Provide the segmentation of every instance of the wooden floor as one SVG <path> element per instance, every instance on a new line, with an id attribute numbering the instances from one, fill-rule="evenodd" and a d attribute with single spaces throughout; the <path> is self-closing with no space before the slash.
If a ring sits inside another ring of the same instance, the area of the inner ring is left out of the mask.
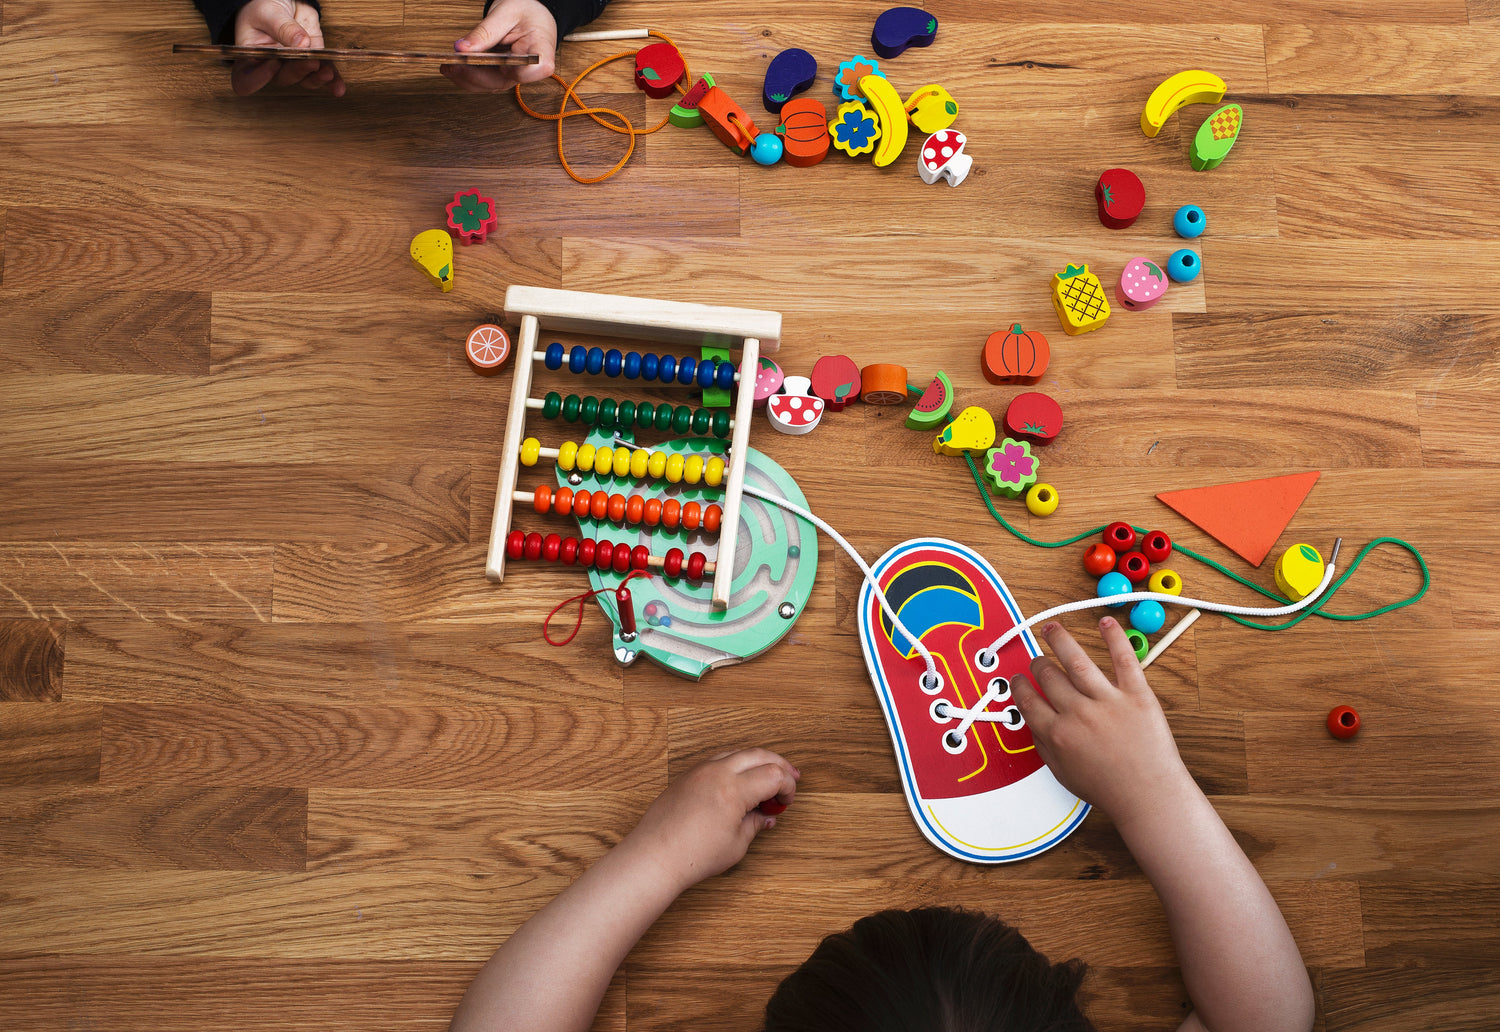
<path id="1" fill-rule="evenodd" d="M 1207 616 L 1151 672 L 1187 761 L 1279 899 L 1315 977 L 1322 1029 L 1392 1032 L 1500 1028 L 1500 696 L 1496 690 L 1500 485 L 1500 3 L 1478 0 L 1283 0 L 1214 6 L 938 0 L 938 41 L 885 64 L 900 92 L 941 81 L 959 101 L 976 168 L 962 188 L 922 185 L 908 157 L 886 171 L 836 155 L 814 170 L 755 167 L 702 133 L 670 128 L 641 142 L 628 169 L 603 186 L 574 185 L 558 168 L 552 127 L 523 116 L 510 96 L 470 96 L 415 70 L 350 67 L 345 100 L 293 91 L 236 100 L 216 64 L 168 52 L 204 32 L 187 0 L 89 6 L 0 0 L 0 1026 L 20 1030 L 443 1029 L 469 977 L 504 937 L 617 839 L 670 776 L 718 748 L 752 742 L 782 751 L 805 771 L 799 802 L 738 869 L 689 893 L 639 945 L 606 999 L 599 1029 L 750 1030 L 771 987 L 825 934 L 880 906 L 942 902 L 982 907 L 1013 920 L 1047 953 L 1090 962 L 1089 1006 L 1101 1029 L 1169 1029 L 1187 1004 L 1155 896 L 1102 815 L 1043 857 L 993 870 L 952 862 L 923 841 L 910 819 L 854 631 L 855 567 L 824 543 L 814 599 L 788 639 L 758 660 L 693 682 L 612 662 L 598 611 L 567 649 L 541 642 L 541 615 L 584 584 L 576 571 L 521 568 L 497 587 L 482 576 L 510 379 L 474 376 L 461 344 L 513 282 L 781 310 L 784 367 L 805 375 L 822 353 L 906 365 L 917 383 L 946 368 L 963 403 L 1001 411 L 1014 390 L 986 385 L 976 362 L 985 335 L 1019 321 L 1053 340 L 1046 389 L 1063 403 L 1068 427 L 1042 460 L 1063 508 L 1022 528 L 1052 540 L 1119 517 L 1162 529 L 1270 585 L 1271 563 L 1253 571 L 1153 499 L 1155 492 L 1313 469 L 1324 475 L 1279 543 L 1344 541 L 1343 561 L 1383 534 L 1411 541 L 1432 566 L 1432 589 L 1419 605 L 1359 624 L 1315 619 L 1273 636 Z M 943 533 L 981 549 L 1031 612 L 1089 591 L 1077 554 L 1023 545 L 991 521 L 960 460 L 937 457 L 896 411 L 855 405 L 806 438 L 753 435 L 868 558 L 913 535 Z M 758 118 L 762 70 L 782 47 L 807 46 L 821 62 L 820 98 L 838 61 L 867 50 L 876 3 L 615 2 L 596 27 L 657 26 Z M 1050 309 L 1050 276 L 1086 259 L 1110 282 L 1128 257 L 1171 252 L 1170 213 L 1190 201 L 1208 211 L 1203 280 L 1085 337 L 1065 337 Z M 1219 171 L 1191 172 L 1185 152 L 1208 107 L 1185 108 L 1154 141 L 1136 127 L 1144 97 L 1169 73 L 1198 66 L 1221 74 L 1247 113 L 1243 139 Z M 473 23 L 474 0 L 327 0 L 330 42 L 438 50 Z M 469 186 L 500 198 L 501 232 L 458 256 L 456 290 L 440 295 L 407 262 L 408 241 Z M 1412 560 L 1389 546 L 1374 554 L 1329 608 L 1352 613 L 1409 595 L 1420 581 Z M 1145 215 L 1124 233 L 1098 225 L 1090 188 L 1109 165 L 1135 168 L 1149 191 Z M 661 116 L 614 64 L 588 90 L 643 124 Z M 621 140 L 570 122 L 570 156 L 585 170 L 610 165 Z M 1250 592 L 1187 563 L 1188 590 L 1248 602 Z M 1341 702 L 1364 714 L 1358 739 L 1335 743 L 1321 722 Z M 570 74 L 617 45 L 565 47 Z M 523 529 L 563 529 L 521 512 Z"/>

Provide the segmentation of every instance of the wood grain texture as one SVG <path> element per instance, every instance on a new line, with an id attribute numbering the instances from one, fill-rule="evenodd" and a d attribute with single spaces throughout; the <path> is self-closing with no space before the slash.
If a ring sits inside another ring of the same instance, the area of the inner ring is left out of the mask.
<path id="1" fill-rule="evenodd" d="M 67 630 L 67 624 L 32 619 L 28 620 L 0 620 L 0 701 L 59 701 L 61 697 L 64 653 L 63 638 Z"/>

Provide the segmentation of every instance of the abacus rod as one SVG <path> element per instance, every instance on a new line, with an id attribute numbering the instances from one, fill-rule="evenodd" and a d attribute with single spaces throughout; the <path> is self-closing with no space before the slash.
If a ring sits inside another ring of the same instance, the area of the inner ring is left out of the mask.
<path id="1" fill-rule="evenodd" d="M 510 406 L 508 412 L 502 466 L 498 482 L 486 567 L 486 577 L 497 584 L 503 580 L 506 555 L 506 541 L 510 527 L 512 512 L 510 497 L 517 483 L 521 444 L 525 429 L 526 409 L 525 403 L 530 391 L 533 368 L 532 362 L 539 334 L 539 323 L 536 317 L 527 314 L 521 318 Z"/>
<path id="2" fill-rule="evenodd" d="M 525 402 L 526 408 L 534 410 L 542 410 L 545 406 L 545 400 L 533 397 L 528 397 Z M 731 431 L 735 424 L 735 420 L 731 418 L 728 425 Z"/>
<path id="3" fill-rule="evenodd" d="M 712 588 L 711 607 L 719 611 L 727 611 L 732 583 L 747 458 L 749 430 L 756 378 L 750 374 L 739 377 L 735 411 L 735 426 L 731 438 L 726 485 L 717 554 L 725 560 L 715 574 Z M 758 368 L 759 339 L 747 336 L 743 342 L 740 358 L 740 371 L 748 373 Z"/>
<path id="4" fill-rule="evenodd" d="M 545 362 L 545 349 L 535 351 L 532 357 L 532 361 L 539 363 Z M 741 376 L 740 375 L 737 369 L 734 379 L 737 383 Z M 681 385 L 680 383 L 674 379 L 671 383 Z M 655 382 L 653 381 L 646 381 L 642 377 L 640 382 Z M 683 386 L 693 386 L 691 385 L 682 385 Z"/>

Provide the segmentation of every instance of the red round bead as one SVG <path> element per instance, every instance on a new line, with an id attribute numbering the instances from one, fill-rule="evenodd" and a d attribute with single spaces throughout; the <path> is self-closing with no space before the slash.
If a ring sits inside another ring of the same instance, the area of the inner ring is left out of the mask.
<path id="1" fill-rule="evenodd" d="M 687 576 L 692 580 L 696 581 L 702 578 L 706 564 L 706 557 L 704 553 L 695 551 L 689 556 L 687 566 Z"/>
<path id="2" fill-rule="evenodd" d="M 1150 575 L 1150 564 L 1142 553 L 1138 551 L 1132 551 L 1120 556 L 1116 567 L 1117 571 L 1123 574 L 1134 584 L 1146 580 Z"/>
<path id="3" fill-rule="evenodd" d="M 1101 577 L 1115 568 L 1117 556 L 1114 550 L 1108 544 L 1096 543 L 1087 548 L 1083 556 L 1083 564 L 1086 571 L 1093 577 Z"/>
<path id="4" fill-rule="evenodd" d="M 1173 546 L 1171 538 L 1164 532 L 1158 530 L 1149 532 L 1142 540 L 1140 550 L 1151 564 L 1160 564 L 1166 561 L 1171 554 Z"/>
<path id="5" fill-rule="evenodd" d="M 650 556 L 648 547 L 644 545 L 637 545 L 630 551 L 630 565 L 632 569 L 639 570 L 643 570 L 647 569 Z"/>
<path id="6" fill-rule="evenodd" d="M 525 534 L 518 530 L 512 530 L 507 537 L 506 549 L 507 557 L 513 559 L 519 559 L 523 556 Z"/>
<path id="7" fill-rule="evenodd" d="M 561 562 L 568 565 L 572 565 L 578 559 L 579 545 L 579 539 L 570 536 L 563 539 L 561 546 L 560 557 Z"/>
<path id="8" fill-rule="evenodd" d="M 668 550 L 664 558 L 664 569 L 665 575 L 674 579 L 680 575 L 684 559 L 684 554 L 682 550 L 674 547 Z"/>
<path id="9" fill-rule="evenodd" d="M 549 562 L 555 562 L 559 559 L 561 544 L 561 536 L 555 533 L 549 533 L 543 540 L 542 556 Z"/>
<path id="10" fill-rule="evenodd" d="M 1354 737 L 1359 731 L 1361 722 L 1359 714 L 1351 707 L 1346 705 L 1334 708 L 1328 715 L 1326 723 L 1329 732 L 1333 737 L 1344 740 Z"/>
<path id="11" fill-rule="evenodd" d="M 613 561 L 615 546 L 609 541 L 598 541 L 596 549 L 594 563 L 596 569 L 603 570 L 609 569 Z"/>
<path id="12" fill-rule="evenodd" d="M 1128 522 L 1118 521 L 1108 525 L 1104 532 L 1104 543 L 1112 548 L 1118 553 L 1126 552 L 1135 547 L 1137 537 L 1136 532 Z"/>
<path id="13" fill-rule="evenodd" d="M 542 534 L 533 532 L 526 535 L 524 546 L 524 555 L 527 560 L 535 560 L 540 557 L 542 551 L 543 541 Z"/>
<path id="14" fill-rule="evenodd" d="M 579 542 L 577 557 L 578 564 L 584 566 L 588 566 L 593 564 L 597 547 L 596 542 L 592 539 L 584 539 Z"/>
<path id="15" fill-rule="evenodd" d="M 631 549 L 622 543 L 615 546 L 612 565 L 615 572 L 622 573 L 628 572 L 631 568 Z"/>

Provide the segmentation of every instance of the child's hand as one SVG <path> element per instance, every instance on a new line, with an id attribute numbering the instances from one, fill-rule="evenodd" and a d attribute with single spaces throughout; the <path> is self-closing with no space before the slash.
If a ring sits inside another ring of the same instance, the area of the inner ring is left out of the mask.
<path id="1" fill-rule="evenodd" d="M 318 10 L 299 0 L 251 0 L 239 12 L 236 19 L 235 45 L 307 48 L 325 47 Z M 344 95 L 347 87 L 332 62 L 311 60 L 241 59 L 235 61 L 231 75 L 233 92 L 242 96 L 254 93 L 273 81 L 278 85 L 288 86 L 300 83 L 305 87 L 314 89 L 326 87 L 336 98 Z"/>
<path id="2" fill-rule="evenodd" d="M 1170 728 L 1119 623 L 1108 616 L 1100 621 L 1101 635 L 1111 654 L 1117 684 L 1112 684 L 1072 637 L 1058 623 L 1044 625 L 1042 635 L 1058 659 L 1039 657 L 1031 663 L 1031 675 L 1046 697 L 1021 677 L 1011 684 L 1014 699 L 1031 729 L 1041 756 L 1066 788 L 1105 811 L 1119 827 L 1156 807 L 1175 805 L 1181 798 L 1178 790 L 1195 787 L 1178 753 Z"/>
<path id="3" fill-rule="evenodd" d="M 497 0 L 483 20 L 467 35 L 454 44 L 458 53 L 483 53 L 508 44 L 509 53 L 540 55 L 538 64 L 510 67 L 485 67 L 458 65 L 442 65 L 440 71 L 463 89 L 472 92 L 492 92 L 507 89 L 519 83 L 528 83 L 548 78 L 554 71 L 558 29 L 552 13 L 539 0 Z"/>
<path id="4" fill-rule="evenodd" d="M 667 875 L 678 893 L 706 878 L 724 871 L 739 861 L 759 831 L 775 826 L 776 819 L 757 811 L 760 803 L 773 797 L 785 805 L 793 801 L 800 772 L 776 753 L 756 748 L 721 754 L 695 767 L 675 781 L 655 800 L 619 848 L 643 854 Z"/>

